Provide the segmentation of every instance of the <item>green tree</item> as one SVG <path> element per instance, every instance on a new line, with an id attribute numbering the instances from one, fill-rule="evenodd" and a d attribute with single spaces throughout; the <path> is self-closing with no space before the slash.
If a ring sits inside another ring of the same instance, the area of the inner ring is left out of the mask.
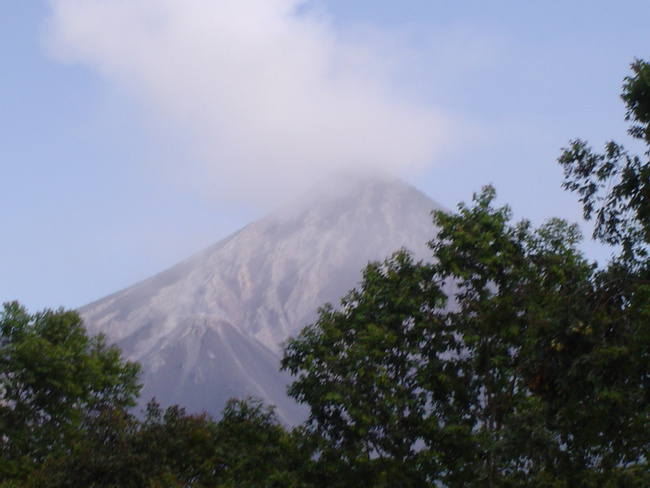
<path id="1" fill-rule="evenodd" d="M 558 159 L 565 172 L 564 188 L 578 194 L 582 204 L 585 219 L 595 221 L 594 238 L 609 245 L 620 246 L 621 251 L 616 260 L 629 266 L 634 262 L 638 263 L 648 260 L 648 244 L 650 240 L 650 165 L 648 160 L 628 152 L 621 144 L 611 141 L 605 144 L 605 151 L 601 153 L 594 152 L 585 141 L 576 138 Z M 627 133 L 650 148 L 650 63 L 637 59 L 631 66 L 633 74 L 625 78 L 621 97 L 626 105 L 626 120 L 631 123 Z M 645 157 L 650 156 L 646 149 Z"/>
<path id="2" fill-rule="evenodd" d="M 88 337 L 78 314 L 74 311 L 48 310 L 31 315 L 16 302 L 5 304 L 0 316 L 0 457 L 0 481 L 23 476 L 50 455 L 67 451 L 80 432 L 80 426 L 108 406 L 115 408 L 127 408 L 133 406 L 140 388 L 138 381 L 139 366 L 123 360 L 118 348 L 106 345 L 103 337 Z"/>
<path id="3" fill-rule="evenodd" d="M 343 309 L 338 312 L 329 305 L 320 310 L 318 321 L 286 344 L 282 367 L 298 377 L 290 387 L 289 394 L 312 409 L 307 427 L 310 434 L 318 436 L 319 448 L 318 478 L 324 486 L 415 486 L 425 481 L 426 475 L 417 466 L 425 462 L 423 450 L 418 448 L 426 430 L 431 427 L 430 390 L 422 384 L 426 379 L 422 373 L 428 359 L 422 346 L 432 339 L 431 311 L 445 300 L 441 293 L 429 294 L 419 288 L 432 282 L 428 267 L 413 262 L 407 252 L 399 252 L 384 263 L 374 263 L 365 268 L 363 284 L 343 300 Z M 445 344 L 452 339 L 444 333 L 434 339 Z"/>
<path id="4" fill-rule="evenodd" d="M 614 285 L 575 249 L 580 237 L 578 228 L 554 219 L 533 232 L 527 222 L 508 227 L 505 209 L 489 210 L 490 192 L 479 198 L 474 208 L 462 208 L 458 215 L 437 214 L 441 230 L 436 241 L 432 243 L 438 276 L 457 280 L 456 307 L 447 314 L 449 324 L 461 340 L 468 381 L 462 388 L 470 394 L 469 410 L 480 420 L 472 429 L 476 442 L 474 448 L 483 456 L 470 478 L 485 481 L 481 486 L 615 486 L 630 486 L 633 479 L 642 486 L 648 479 L 639 474 L 647 470 L 650 427 L 648 423 L 647 357 L 650 341 L 644 326 L 625 324 L 632 312 Z"/>
<path id="5" fill-rule="evenodd" d="M 318 320 L 286 344 L 282 366 L 296 376 L 288 393 L 312 409 L 306 428 L 319 447 L 315 469 L 323 486 L 543 486 L 554 487 L 647 486 L 650 482 L 650 306 L 650 259 L 647 252 L 650 241 L 650 165 L 611 142 L 603 155 L 595 154 L 582 141 L 575 141 L 559 160 L 566 170 L 566 188 L 579 193 L 587 218 L 596 218 L 595 237 L 621 250 L 605 269 L 586 261 L 576 247 L 581 237 L 577 227 L 554 218 L 536 230 L 526 221 L 512 225 L 510 209 L 492 207 L 496 192 L 488 186 L 469 207 L 461 204 L 457 214 L 433 213 L 439 233 L 431 243 L 434 264 L 415 263 L 403 250 L 383 263 L 372 263 L 365 269 L 362 284 L 343 299 L 340 311 L 327 306 L 320 310 Z M 650 144 L 650 66 L 637 60 L 623 92 L 633 137 Z M 446 302 L 443 290 L 454 289 Z"/>
<path id="6" fill-rule="evenodd" d="M 430 243 L 437 263 L 433 265 L 437 279 L 457 283 L 451 306 L 442 313 L 444 326 L 456 340 L 450 350 L 437 352 L 445 369 L 454 373 L 448 377 L 452 395 L 439 407 L 444 413 L 440 420 L 462 434 L 460 448 L 450 452 L 443 444 L 435 447 L 447 462 L 442 480 L 452 486 L 484 486 L 544 486 L 543 480 L 537 475 L 547 464 L 540 453 L 550 454 L 556 451 L 555 436 L 544 427 L 542 413 L 543 408 L 535 391 L 539 367 L 530 354 L 540 346 L 535 339 L 553 337 L 552 329 L 562 328 L 570 310 L 571 296 L 585 287 L 591 268 L 575 248 L 580 236 L 578 229 L 559 220 L 552 220 L 535 231 L 526 220 L 512 226 L 510 208 L 493 208 L 494 190 L 488 186 L 475 200 L 474 206 L 460 205 L 458 214 L 435 213 L 435 222 L 440 228 L 437 238 Z"/>
<path id="7" fill-rule="evenodd" d="M 121 487 L 126 488 L 148 487 L 151 478 L 149 449 L 138 450 L 134 441 L 140 427 L 138 419 L 124 409 L 105 407 L 95 416 L 89 418 L 80 426 L 78 434 L 68 450 L 50 455 L 43 464 L 32 471 L 24 482 L 15 486 L 22 488 Z"/>
<path id="8" fill-rule="evenodd" d="M 565 170 L 565 188 L 578 194 L 583 207 L 584 218 L 594 221 L 594 238 L 613 247 L 614 256 L 609 265 L 594 276 L 596 291 L 592 301 L 600 316 L 601 334 L 606 334 L 606 347 L 594 346 L 594 362 L 599 365 L 599 376 L 609 386 L 600 393 L 609 397 L 611 402 L 616 402 L 622 412 L 616 421 L 608 420 L 610 435 L 618 437 L 609 449 L 616 453 L 626 452 L 626 456 L 618 461 L 619 468 L 630 465 L 636 479 L 643 479 L 646 485 L 650 483 L 647 463 L 637 463 L 638 459 L 649 459 L 650 434 L 647 427 L 650 423 L 650 330 L 648 326 L 650 295 L 650 135 L 650 65 L 647 61 L 636 60 L 631 64 L 632 74 L 625 78 L 621 97 L 626 105 L 626 119 L 630 124 L 628 134 L 646 146 L 644 156 L 632 155 L 619 143 L 611 141 L 605 144 L 604 153 L 596 153 L 584 140 L 574 140 L 558 160 Z M 620 394 L 622 389 L 628 393 L 625 397 Z"/>
<path id="9" fill-rule="evenodd" d="M 603 289 L 596 267 L 585 260 L 576 247 L 581 237 L 577 227 L 555 219 L 534 230 L 527 221 L 512 225 L 509 207 L 493 208 L 495 192 L 488 186 L 470 206 L 460 205 L 458 214 L 434 213 L 439 232 L 431 244 L 434 264 L 415 263 L 403 250 L 383 263 L 372 263 L 365 269 L 362 284 L 342 301 L 342 309 L 323 308 L 316 322 L 286 344 L 282 366 L 296 376 L 288 393 L 311 408 L 307 429 L 319 442 L 317 469 L 324 486 L 537 486 L 629 486 L 646 482 L 649 439 L 647 374 L 648 336 L 639 328 L 618 325 L 629 310 L 620 302 L 601 300 L 613 291 Z M 453 284 L 454 290 L 446 304 L 443 291 Z"/>
<path id="10" fill-rule="evenodd" d="M 383 263 L 373 263 L 366 268 L 360 288 L 351 292 L 342 302 L 342 310 L 322 309 L 318 321 L 286 345 L 283 366 L 297 376 L 288 393 L 312 408 L 308 428 L 321 441 L 321 468 L 332 475 L 325 483 L 349 486 L 350 478 L 368 486 L 418 486 L 443 482 L 447 486 L 520 486 L 533 481 L 533 473 L 540 465 L 539 452 L 557 448 L 553 435 L 543 429 L 539 401 L 533 390 L 538 368 L 529 357 L 533 341 L 563 319 L 569 297 L 586 285 L 592 268 L 574 248 L 580 236 L 576 227 L 554 220 L 534 231 L 527 222 L 511 225 L 509 208 L 492 208 L 495 192 L 488 186 L 471 207 L 460 205 L 458 214 L 434 213 L 439 233 L 431 243 L 436 264 L 415 263 L 404 250 Z M 443 291 L 456 286 L 448 304 Z"/>
<path id="11" fill-rule="evenodd" d="M 21 488 L 70 488 L 79 486 L 149 488 L 177 488 L 191 486 L 199 488 L 270 487 L 300 488 L 309 486 L 305 480 L 311 452 L 302 442 L 300 436 L 287 432 L 277 421 L 272 409 L 253 399 L 233 400 L 228 402 L 218 423 L 206 414 L 194 415 L 175 405 L 163 410 L 154 402 L 150 402 L 142 421 L 121 409 L 106 409 L 84 426 L 82 434 L 67 453 L 49 457 L 41 467 L 33 472 Z"/>
<path id="12" fill-rule="evenodd" d="M 311 413 L 307 428 L 310 433 L 318 438 L 320 452 L 317 469 L 323 486 L 374 486 L 382 482 L 392 482 L 405 486 L 404 480 L 417 475 L 419 471 L 403 469 L 408 465 L 415 465 L 419 453 L 416 446 L 422 435 L 417 426 L 423 426 L 427 416 L 428 398 L 419 385 L 420 376 L 418 372 L 424 359 L 421 353 L 421 343 L 425 341 L 427 312 L 421 305 L 416 273 L 424 269 L 412 261 L 407 253 L 401 252 L 382 264 L 374 263 L 366 268 L 362 285 L 343 299 L 341 312 L 328 305 L 319 311 L 319 319 L 314 325 L 303 330 L 296 339 L 287 342 L 282 366 L 297 376 L 288 393 L 299 401 L 310 405 Z"/>
<path id="13" fill-rule="evenodd" d="M 215 450 L 209 464 L 216 478 L 218 487 L 229 488 L 247 487 L 256 488 L 306 488 L 311 486 L 307 480 L 308 468 L 311 463 L 312 448 L 305 442 L 300 429 L 289 432 L 279 423 L 272 407 L 266 406 L 259 400 L 252 398 L 232 399 L 228 402 L 216 427 Z"/>

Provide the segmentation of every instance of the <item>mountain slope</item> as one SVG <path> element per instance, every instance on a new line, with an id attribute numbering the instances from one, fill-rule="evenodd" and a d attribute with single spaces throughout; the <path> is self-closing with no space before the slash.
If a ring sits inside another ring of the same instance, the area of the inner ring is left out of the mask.
<path id="1" fill-rule="evenodd" d="M 84 307 L 80 310 L 91 332 L 101 332 L 122 348 L 126 356 L 143 364 L 144 400 L 154 396 L 163 404 L 182 403 L 191 411 L 205 410 L 216 415 L 230 396 L 255 395 L 277 406 L 280 417 L 291 424 L 300 418 L 300 413 L 284 393 L 287 377 L 278 372 L 281 343 L 315 319 L 317 308 L 327 302 L 338 304 L 339 299 L 359 282 L 362 268 L 371 260 L 383 259 L 401 247 L 410 248 L 419 258 L 429 256 L 425 244 L 433 235 L 430 212 L 439 205 L 411 186 L 393 178 L 359 176 L 331 180 L 284 207 L 255 222 L 189 259 L 149 279 Z"/>

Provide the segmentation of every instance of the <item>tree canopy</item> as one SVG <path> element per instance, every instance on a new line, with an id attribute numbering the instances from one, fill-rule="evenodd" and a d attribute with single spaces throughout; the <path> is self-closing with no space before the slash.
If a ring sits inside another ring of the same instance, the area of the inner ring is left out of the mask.
<path id="1" fill-rule="evenodd" d="M 78 313 L 61 309 L 57 311 L 47 310 L 32 315 L 16 302 L 5 304 L 0 316 L 0 452 L 2 459 L 0 466 L 0 480 L 26 472 L 51 454 L 66 451 L 78 435 L 85 420 L 97 415 L 104 407 L 125 408 L 133 406 L 140 388 L 138 381 L 139 367 L 122 359 L 119 349 L 114 346 L 107 346 L 102 336 L 88 337 Z"/>
<path id="2" fill-rule="evenodd" d="M 216 421 L 206 414 L 187 414 L 183 408 L 172 406 L 163 411 L 155 402 L 150 402 L 143 418 L 139 419 L 125 410 L 108 409 L 86 424 L 80 437 L 66 455 L 51 456 L 28 477 L 21 487 L 28 488 L 71 488 L 83 486 L 103 487 L 162 488 L 201 487 L 205 488 L 268 487 L 302 488 L 310 461 L 310 450 L 302 449 L 302 442 L 297 434 L 288 432 L 279 424 L 271 407 L 265 407 L 257 399 L 229 400 L 220 420 Z"/>
<path id="3" fill-rule="evenodd" d="M 89 337 L 77 312 L 60 309 L 30 314 L 18 302 L 6 303 L 0 317 L 0 487 L 59 488 L 86 486 L 103 487 L 166 488 L 192 486 L 199 487 L 303 487 L 311 461 L 311 449 L 306 446 L 299 429 L 290 433 L 277 421 L 273 409 L 254 399 L 231 399 L 217 422 L 205 414 L 188 414 L 182 407 L 172 406 L 163 411 L 153 400 L 141 416 L 132 410 L 140 389 L 138 365 L 124 360 L 117 346 L 107 346 L 102 336 Z"/>
<path id="4" fill-rule="evenodd" d="M 650 165 L 646 159 L 628 154 L 618 143 L 607 143 L 605 154 L 597 154 L 579 139 L 564 151 L 559 161 L 565 169 L 565 188 L 579 193 L 586 219 L 596 218 L 594 236 L 618 253 L 605 268 L 586 261 L 577 246 L 581 237 L 578 227 L 554 218 L 535 230 L 528 221 L 512 223 L 509 207 L 494 207 L 495 190 L 487 186 L 469 205 L 460 204 L 457 213 L 433 212 L 438 235 L 430 242 L 433 263 L 416 262 L 403 250 L 385 261 L 368 265 L 358 288 L 344 298 L 339 311 L 328 305 L 320 310 L 318 320 L 286 344 L 282 366 L 296 376 L 288 393 L 312 409 L 306 428 L 317 444 L 317 463 L 323 486 L 350 486 L 350 480 L 365 486 L 546 486 L 550 487 L 647 486 L 650 482 L 650 299 L 650 203 Z M 622 91 L 632 136 L 650 145 L 650 67 L 646 62 L 636 61 Z"/>
<path id="5" fill-rule="evenodd" d="M 610 320 L 598 304 L 600 291 L 594 276 L 595 267 L 585 260 L 576 247 L 580 235 L 577 227 L 555 219 L 535 230 L 526 221 L 511 225 L 509 208 L 493 208 L 494 190 L 488 187 L 476 197 L 473 206 L 460 205 L 458 214 L 435 213 L 438 236 L 431 243 L 435 262 L 416 264 L 406 252 L 399 252 L 383 263 L 373 263 L 366 268 L 361 286 L 344 298 L 342 309 L 322 308 L 318 321 L 286 344 L 283 366 L 297 376 L 288 393 L 311 408 L 308 429 L 319 440 L 324 486 L 348 486 L 351 479 L 364 486 L 604 486 L 607 481 L 629 478 L 628 462 L 637 469 L 648 455 L 648 404 L 640 369 L 632 366 L 643 352 L 634 330 L 611 330 Z M 456 290 L 448 300 L 442 291 L 452 282 Z"/>

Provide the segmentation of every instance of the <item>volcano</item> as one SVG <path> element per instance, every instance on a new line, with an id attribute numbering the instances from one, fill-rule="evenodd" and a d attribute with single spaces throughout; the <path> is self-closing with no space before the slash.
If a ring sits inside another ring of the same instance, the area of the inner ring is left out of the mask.
<path id="1" fill-rule="evenodd" d="M 89 304 L 79 310 L 90 333 L 103 333 L 111 343 L 117 344 L 128 359 L 139 362 L 142 368 L 143 389 L 140 397 L 145 403 L 153 397 L 164 407 L 177 403 L 193 413 L 206 412 L 217 417 L 228 398 L 254 396 L 275 407 L 278 418 L 291 426 L 306 418 L 307 411 L 285 395 L 290 376 L 279 371 L 283 342 L 316 319 L 318 308 L 328 302 L 337 305 L 342 297 L 360 282 L 362 270 L 369 261 L 382 260 L 400 248 L 408 248 L 419 260 L 431 257 L 426 243 L 436 235 L 431 219 L 431 211 L 442 207 L 413 187 L 397 179 L 385 176 L 349 176 L 332 178 L 286 205 L 184 261 L 142 282 Z"/>

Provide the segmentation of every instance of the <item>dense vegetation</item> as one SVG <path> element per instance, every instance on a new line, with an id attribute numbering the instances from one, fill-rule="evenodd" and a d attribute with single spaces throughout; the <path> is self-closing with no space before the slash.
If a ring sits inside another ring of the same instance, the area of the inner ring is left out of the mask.
<path id="1" fill-rule="evenodd" d="M 339 311 L 326 304 L 316 322 L 286 343 L 282 367 L 296 375 L 288 393 L 311 408 L 307 423 L 289 432 L 278 423 L 271 409 L 252 399 L 230 401 L 219 421 L 203 415 L 189 415 L 176 406 L 163 411 L 152 401 L 142 419 L 129 411 L 138 393 L 137 366 L 124 361 L 116 348 L 106 346 L 102 338 L 87 338 L 77 313 L 60 310 L 30 315 L 16 303 L 5 305 L 0 321 L 0 486 L 267 487 L 428 486 L 469 487 L 650 487 L 650 152 L 634 157 L 618 144 L 610 141 L 601 155 L 577 139 L 559 157 L 566 174 L 565 188 L 579 195 L 586 219 L 595 221 L 594 238 L 612 247 L 613 260 L 601 269 L 586 260 L 578 249 L 580 233 L 577 227 L 555 218 L 536 229 L 527 221 L 513 223 L 509 207 L 495 207 L 495 189 L 487 187 L 456 213 L 434 212 L 437 237 L 430 242 L 434 263 L 414 262 L 406 250 L 365 268 L 362 284 L 343 299 Z M 650 147 L 650 64 L 636 60 L 622 90 L 632 137 Z"/>

